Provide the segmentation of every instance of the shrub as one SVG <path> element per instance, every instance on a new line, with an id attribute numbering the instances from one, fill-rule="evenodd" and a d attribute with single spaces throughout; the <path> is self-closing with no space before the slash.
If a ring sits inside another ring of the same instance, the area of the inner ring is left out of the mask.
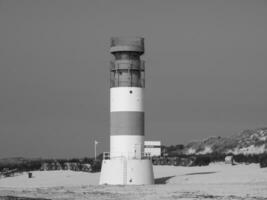
<path id="1" fill-rule="evenodd" d="M 267 167 L 267 154 L 265 154 L 260 157 L 260 163 L 259 161 L 260 164 L 261 169 L 262 168 Z"/>
<path id="2" fill-rule="evenodd" d="M 209 164 L 211 161 L 209 156 L 203 155 L 201 156 L 196 156 L 194 160 L 191 165 L 192 166 L 205 166 L 209 165 Z"/>

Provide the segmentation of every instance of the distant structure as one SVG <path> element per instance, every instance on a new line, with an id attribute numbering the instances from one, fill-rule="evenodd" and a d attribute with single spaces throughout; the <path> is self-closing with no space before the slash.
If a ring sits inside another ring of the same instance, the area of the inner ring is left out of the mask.
<path id="1" fill-rule="evenodd" d="M 161 156 L 161 141 L 145 141 L 144 144 L 144 150 L 145 154 L 150 156 L 152 157 L 157 156 Z"/>
<path id="2" fill-rule="evenodd" d="M 234 165 L 234 159 L 233 155 L 229 155 L 225 157 L 225 164 L 229 164 Z"/>
<path id="3" fill-rule="evenodd" d="M 145 73 L 144 62 L 140 58 L 144 51 L 144 38 L 137 37 L 135 38 L 120 38 L 112 38 L 110 52 L 115 58 L 111 63 L 110 74 L 110 153 L 104 153 L 100 179 L 100 184 L 136 184 L 154 184 L 154 177 L 151 160 L 144 153 L 144 101 Z"/>

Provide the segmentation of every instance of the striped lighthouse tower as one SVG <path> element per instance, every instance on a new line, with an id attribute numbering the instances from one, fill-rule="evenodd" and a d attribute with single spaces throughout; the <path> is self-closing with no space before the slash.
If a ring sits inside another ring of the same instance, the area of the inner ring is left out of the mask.
<path id="1" fill-rule="evenodd" d="M 144 86 L 145 80 L 144 71 L 144 62 L 140 58 L 144 51 L 144 38 L 120 38 L 111 38 L 111 46 L 110 53 L 114 56 L 114 60 L 111 62 L 110 75 L 110 143 L 110 153 L 104 153 L 104 160 L 103 158 L 100 180 L 100 184 L 153 184 L 154 182 L 153 172 L 151 160 L 144 155 L 144 93 Z"/>

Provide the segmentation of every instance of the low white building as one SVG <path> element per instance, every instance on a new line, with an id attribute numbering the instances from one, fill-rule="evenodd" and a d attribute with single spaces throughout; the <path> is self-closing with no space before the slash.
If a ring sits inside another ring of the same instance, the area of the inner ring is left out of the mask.
<path id="1" fill-rule="evenodd" d="M 151 156 L 161 156 L 161 141 L 145 141 L 144 144 L 144 153 Z"/>

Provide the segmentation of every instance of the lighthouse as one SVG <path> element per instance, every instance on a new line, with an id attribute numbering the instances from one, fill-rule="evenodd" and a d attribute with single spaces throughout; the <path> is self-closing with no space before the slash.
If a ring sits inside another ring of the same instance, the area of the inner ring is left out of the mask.
<path id="1" fill-rule="evenodd" d="M 138 37 L 130 37 L 125 38 L 120 37 L 111 38 L 110 52 L 114 57 L 110 66 L 110 152 L 104 152 L 103 157 L 100 179 L 100 184 L 123 185 L 127 185 L 154 184 L 154 177 L 152 163 L 149 157 L 144 154 L 145 121 L 144 102 L 145 74 L 145 68 L 144 61 L 140 59 L 144 52 L 144 38 Z"/>

